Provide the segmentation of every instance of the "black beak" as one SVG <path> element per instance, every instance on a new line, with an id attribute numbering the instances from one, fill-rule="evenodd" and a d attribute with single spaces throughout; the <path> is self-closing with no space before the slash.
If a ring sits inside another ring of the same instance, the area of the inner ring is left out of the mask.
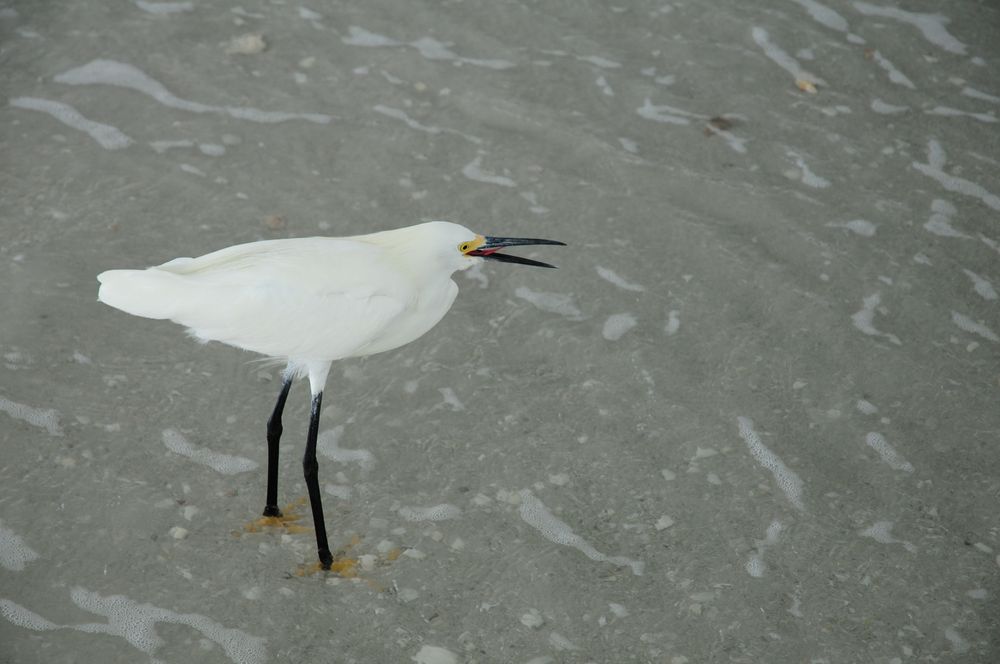
<path id="1" fill-rule="evenodd" d="M 553 245 L 566 246 L 564 242 L 543 239 L 525 238 L 511 238 L 486 236 L 484 244 L 468 253 L 467 255 L 478 256 L 502 262 L 513 263 L 546 268 L 556 268 L 553 265 L 517 256 L 497 253 L 500 249 L 515 246 L 544 245 Z"/>

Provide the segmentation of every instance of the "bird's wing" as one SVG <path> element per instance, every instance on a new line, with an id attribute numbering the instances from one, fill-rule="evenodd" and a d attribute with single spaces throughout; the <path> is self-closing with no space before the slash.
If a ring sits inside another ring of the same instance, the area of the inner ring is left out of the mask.
<path id="1" fill-rule="evenodd" d="M 350 356 L 379 337 L 417 298 L 410 280 L 379 247 L 360 242 L 329 237 L 270 241 L 232 247 L 197 258 L 175 260 L 149 271 L 158 271 L 173 284 L 163 294 L 173 302 L 169 318 L 188 327 L 192 334 L 202 340 L 215 340 L 271 356 L 318 360 L 331 360 Z"/>
<path id="2" fill-rule="evenodd" d="M 281 239 L 252 242 L 227 247 L 195 258 L 187 257 L 176 258 L 156 267 L 158 269 L 181 275 L 217 276 L 227 274 L 232 274 L 272 262 L 279 262 L 283 257 L 288 262 L 294 262 L 297 256 L 306 262 L 316 255 L 332 257 L 365 251 L 370 245 L 346 239 L 336 238 L 315 237 L 311 238 Z"/>

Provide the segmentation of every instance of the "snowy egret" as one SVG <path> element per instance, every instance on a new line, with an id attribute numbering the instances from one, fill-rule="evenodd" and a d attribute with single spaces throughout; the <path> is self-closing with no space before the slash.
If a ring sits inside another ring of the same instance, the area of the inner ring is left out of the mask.
<path id="1" fill-rule="evenodd" d="M 499 252 L 502 248 L 527 245 L 564 245 L 552 240 L 482 236 L 452 222 L 434 221 L 405 228 L 346 238 L 319 237 L 262 241 L 233 246 L 195 258 L 180 258 L 143 270 L 110 270 L 98 275 L 100 301 L 130 314 L 155 319 L 168 319 L 187 327 L 189 333 L 203 342 L 216 341 L 286 361 L 282 387 L 267 425 L 268 467 L 264 516 L 281 516 L 277 503 L 277 469 L 282 412 L 293 380 L 308 375 L 313 399 L 303 465 L 322 568 L 329 570 L 332 560 L 324 523 L 316 457 L 316 445 L 323 391 L 332 361 L 389 351 L 416 340 L 438 323 L 451 307 L 459 289 L 450 276 L 485 259 L 543 267 L 552 265 Z"/>

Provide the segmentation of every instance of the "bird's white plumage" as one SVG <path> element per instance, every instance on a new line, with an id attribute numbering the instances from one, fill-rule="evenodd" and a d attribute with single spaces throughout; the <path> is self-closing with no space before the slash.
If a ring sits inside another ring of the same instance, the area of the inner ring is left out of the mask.
<path id="1" fill-rule="evenodd" d="M 280 517 L 277 501 L 278 464 L 283 412 L 293 378 L 308 375 L 312 393 L 309 427 L 302 467 L 309 497 L 321 569 L 330 570 L 333 561 L 324 520 L 316 454 L 323 389 L 333 360 L 372 354 L 406 345 L 431 329 L 449 310 L 459 289 L 450 276 L 486 258 L 503 262 L 552 267 L 539 261 L 497 253 L 504 247 L 563 243 L 541 239 L 480 236 L 457 224 L 439 221 L 368 235 L 345 238 L 309 238 L 265 241 L 234 246 L 194 258 L 180 258 L 143 270 L 110 270 L 99 275 L 99 300 L 133 315 L 176 321 L 203 341 L 215 340 L 288 362 L 280 393 L 267 425 L 268 467 L 264 517 Z"/>
<path id="2" fill-rule="evenodd" d="M 451 307 L 458 290 L 450 275 L 482 259 L 460 253 L 458 246 L 477 237 L 472 231 L 448 222 L 431 222 L 407 228 L 348 238 L 321 237 L 264 241 L 234 246 L 194 258 L 181 258 L 143 270 L 111 270 L 100 274 L 99 300 L 134 315 L 173 321 L 187 327 L 194 336 L 205 341 L 214 340 L 276 358 L 285 358 L 291 367 L 309 375 L 313 383 L 321 377 L 313 374 L 334 360 L 391 350 L 417 339 L 434 326 Z"/>

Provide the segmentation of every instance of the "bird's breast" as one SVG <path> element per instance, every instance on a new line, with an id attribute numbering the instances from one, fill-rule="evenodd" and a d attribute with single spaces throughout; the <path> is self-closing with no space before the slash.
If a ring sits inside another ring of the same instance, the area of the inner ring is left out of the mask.
<path id="1" fill-rule="evenodd" d="M 369 355 L 394 349 L 415 341 L 434 327 L 450 309 L 458 293 L 458 285 L 448 277 L 442 282 L 430 284 L 416 290 L 416 296 L 398 317 L 384 329 L 382 333 L 360 349 L 357 355 Z"/>

